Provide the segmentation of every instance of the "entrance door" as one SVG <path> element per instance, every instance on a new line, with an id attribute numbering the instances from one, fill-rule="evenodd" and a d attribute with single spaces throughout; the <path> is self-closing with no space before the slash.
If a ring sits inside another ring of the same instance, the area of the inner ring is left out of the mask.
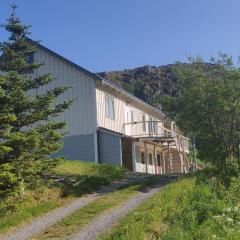
<path id="1" fill-rule="evenodd" d="M 133 161 L 132 144 L 133 144 L 131 139 L 130 139 L 126 137 L 122 138 L 121 147 L 122 145 L 122 165 L 127 169 L 131 171 L 133 171 Z"/>
<path id="2" fill-rule="evenodd" d="M 132 132 L 133 116 L 133 112 L 132 108 L 131 108 L 128 106 L 126 106 L 125 109 L 125 134 L 131 136 Z"/>

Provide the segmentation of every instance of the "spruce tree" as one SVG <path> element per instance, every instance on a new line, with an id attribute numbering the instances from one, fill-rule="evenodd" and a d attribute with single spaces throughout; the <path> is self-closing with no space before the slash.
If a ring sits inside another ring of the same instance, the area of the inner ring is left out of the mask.
<path id="1" fill-rule="evenodd" d="M 11 174 L 14 173 L 16 177 L 25 183 L 33 183 L 35 179 L 42 178 L 57 162 L 55 158 L 50 157 L 51 153 L 57 151 L 61 148 L 61 139 L 63 135 L 64 122 L 58 122 L 53 119 L 69 107 L 72 101 L 64 102 L 57 104 L 56 99 L 67 90 L 67 87 L 59 87 L 48 90 L 41 94 L 36 94 L 36 89 L 46 86 L 54 80 L 53 76 L 49 74 L 33 77 L 34 70 L 38 69 L 43 64 L 29 63 L 28 58 L 36 49 L 35 43 L 28 40 L 27 36 L 30 34 L 29 27 L 22 24 L 20 20 L 15 14 L 16 5 L 12 6 L 13 11 L 6 24 L 2 26 L 9 34 L 9 40 L 0 43 L 0 145 L 0 167 L 11 170 Z M 0 176 L 0 186 L 4 185 L 1 181 Z"/>

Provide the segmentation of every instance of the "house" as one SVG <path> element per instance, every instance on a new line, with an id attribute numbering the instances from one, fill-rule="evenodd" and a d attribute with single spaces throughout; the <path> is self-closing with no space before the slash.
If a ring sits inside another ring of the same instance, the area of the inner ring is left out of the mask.
<path id="1" fill-rule="evenodd" d="M 89 161 L 99 163 L 108 163 L 121 165 L 132 171 L 156 174 L 187 173 L 189 168 L 189 162 L 187 158 L 189 151 L 189 139 L 180 134 L 174 122 L 165 121 L 165 117 L 162 112 L 98 75 L 87 70 L 70 61 L 40 44 L 34 42 L 36 46 L 36 50 L 30 60 L 39 63 L 45 63 L 33 73 L 34 77 L 51 72 L 56 79 L 45 88 L 36 89 L 36 94 L 41 93 L 53 87 L 64 86 L 70 87 L 57 101 L 61 102 L 65 100 L 75 99 L 73 106 L 58 117 L 57 118 L 66 122 L 67 128 L 64 140 L 64 145 L 61 151 L 56 154 L 68 158 L 66 159 Z"/>

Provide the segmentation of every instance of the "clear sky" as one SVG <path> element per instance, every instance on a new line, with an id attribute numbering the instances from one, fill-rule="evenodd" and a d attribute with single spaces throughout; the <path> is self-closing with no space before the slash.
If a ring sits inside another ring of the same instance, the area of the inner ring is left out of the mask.
<path id="1" fill-rule="evenodd" d="M 184 61 L 188 55 L 194 56 L 198 55 L 206 59 L 217 55 L 219 51 L 230 54 L 235 58 L 240 54 L 240 0 L 14 0 L 18 7 L 17 13 L 25 24 L 32 24 L 32 40 L 42 40 L 42 44 L 78 64 L 94 72 L 126 69 L 146 65 L 160 65 L 173 63 L 178 60 Z M 10 12 L 10 0 L 0 0 L 0 23 L 4 23 Z M 0 30 L 0 41 L 7 38 L 5 32 Z"/>

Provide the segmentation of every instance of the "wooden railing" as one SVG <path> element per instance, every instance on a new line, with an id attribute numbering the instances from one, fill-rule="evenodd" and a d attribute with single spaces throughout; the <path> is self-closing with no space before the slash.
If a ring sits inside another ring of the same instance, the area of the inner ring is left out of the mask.
<path id="1" fill-rule="evenodd" d="M 146 121 L 144 122 L 140 121 L 138 122 L 124 123 L 122 133 L 126 135 L 139 138 L 142 137 L 150 137 L 155 138 L 153 137 L 160 138 L 173 138 L 178 137 L 182 144 L 185 150 L 188 151 L 189 149 L 189 139 L 184 136 L 180 134 L 180 131 L 176 126 L 175 122 L 171 121 L 159 121 L 153 120 L 155 121 Z"/>
<path id="2" fill-rule="evenodd" d="M 174 145 L 171 145 L 171 148 L 175 148 L 176 151 L 178 151 L 181 164 L 181 172 L 184 173 L 188 173 L 189 171 L 189 163 L 187 157 L 187 153 L 189 153 L 189 139 L 182 135 L 181 132 L 176 126 L 175 122 L 171 121 L 157 121 L 153 120 L 155 121 L 136 122 L 126 123 L 123 126 L 123 134 L 124 134 L 128 136 L 139 138 L 164 138 L 164 141 L 168 141 L 169 139 L 175 143 Z"/>

